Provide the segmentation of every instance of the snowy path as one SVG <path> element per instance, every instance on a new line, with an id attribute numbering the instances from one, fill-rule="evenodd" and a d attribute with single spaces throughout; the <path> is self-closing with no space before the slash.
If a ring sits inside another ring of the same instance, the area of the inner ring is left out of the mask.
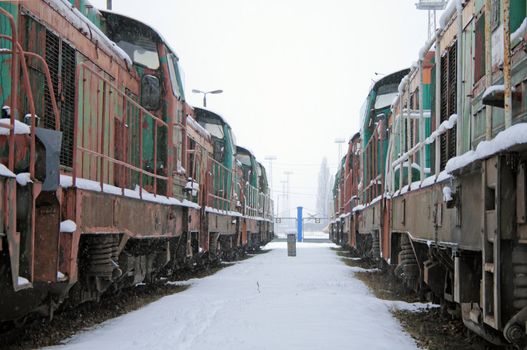
<path id="1" fill-rule="evenodd" d="M 304 349 L 417 349 L 415 343 L 390 314 L 390 308 L 412 308 L 416 306 L 400 302 L 388 302 L 380 300 L 371 295 L 366 286 L 352 277 L 353 269 L 345 265 L 331 248 L 333 244 L 317 243 L 306 243 L 297 245 L 297 257 L 287 257 L 286 243 L 272 243 L 268 246 L 272 251 L 238 263 L 204 279 L 190 281 L 193 285 L 186 291 L 163 298 L 139 310 L 106 322 L 94 329 L 81 333 L 70 340 L 66 346 L 59 346 L 54 349 L 154 349 L 201 350 Z"/>

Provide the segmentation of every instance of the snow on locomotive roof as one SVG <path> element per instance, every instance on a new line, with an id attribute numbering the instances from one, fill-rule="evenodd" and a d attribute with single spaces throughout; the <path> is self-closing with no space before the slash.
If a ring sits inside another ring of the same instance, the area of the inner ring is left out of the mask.
<path id="1" fill-rule="evenodd" d="M 461 0 L 450 0 L 445 10 L 442 14 L 439 21 L 441 30 L 442 29 L 446 28 L 445 27 L 451 19 L 456 11 L 457 7 L 462 5 Z"/>
<path id="2" fill-rule="evenodd" d="M 206 139 L 210 139 L 211 138 L 211 134 L 196 121 L 191 115 L 187 115 L 187 124 L 191 126 L 193 128 Z"/>
<path id="3" fill-rule="evenodd" d="M 165 45 L 176 57 L 179 61 L 179 57 L 176 52 L 170 45 L 168 40 L 166 40 L 164 36 L 155 28 L 149 24 L 147 24 L 137 19 L 112 10 L 99 10 L 100 12 L 104 14 L 108 14 L 118 16 L 127 20 L 139 23 L 147 27 L 152 30 L 152 32 L 156 34 L 158 37 L 159 41 L 163 42 Z"/>
<path id="4" fill-rule="evenodd" d="M 75 27 L 82 33 L 87 36 L 93 41 L 98 43 L 102 48 L 106 50 L 108 54 L 113 54 L 122 59 L 128 67 L 132 67 L 132 60 L 128 55 L 112 41 L 92 22 L 87 18 L 67 0 L 50 0 L 49 3 L 52 8 L 63 16 Z"/>
<path id="5" fill-rule="evenodd" d="M 248 153 L 253 157 L 256 159 L 255 154 L 254 156 L 254 152 L 248 148 L 243 146 L 238 146 L 237 144 L 236 149 L 236 153 L 238 153 L 238 149 L 239 149 L 243 152 L 247 152 Z"/>
<path id="6" fill-rule="evenodd" d="M 393 72 L 386 75 L 374 83 L 373 87 L 369 90 L 374 90 L 378 88 L 379 86 L 387 84 L 399 82 L 406 76 L 410 73 L 410 69 L 409 68 L 405 68 Z"/>

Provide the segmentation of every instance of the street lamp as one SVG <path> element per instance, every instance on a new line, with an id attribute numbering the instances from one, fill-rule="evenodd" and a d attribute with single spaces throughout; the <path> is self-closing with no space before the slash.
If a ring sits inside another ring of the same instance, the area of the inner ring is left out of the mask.
<path id="1" fill-rule="evenodd" d="M 289 209 L 290 203 L 290 199 L 289 195 L 290 189 L 290 175 L 294 174 L 293 173 L 292 171 L 284 171 L 284 173 L 286 176 L 286 187 L 287 185 L 286 194 L 286 203 L 287 215 L 289 218 L 290 214 L 290 207 Z"/>
<path id="2" fill-rule="evenodd" d="M 277 159 L 277 157 L 273 155 L 269 155 L 264 157 L 265 160 L 269 161 L 269 180 L 270 178 L 269 185 L 271 194 L 271 198 L 272 197 L 273 183 L 273 169 L 272 164 L 273 166 L 273 161 Z"/>
<path id="3" fill-rule="evenodd" d="M 342 151 L 341 147 L 346 141 L 346 139 L 342 138 L 337 138 L 333 141 L 337 144 L 338 144 L 338 148 L 339 152 L 338 153 L 337 168 L 337 170 L 340 165 L 342 155 Z"/>
<path id="4" fill-rule="evenodd" d="M 433 33 L 435 33 L 437 25 L 436 24 L 436 10 L 444 10 L 446 6 L 446 0 L 419 0 L 419 2 L 415 4 L 418 10 L 428 10 L 428 39 L 430 39 Z M 432 18 L 433 16 L 433 30 L 432 27 Z"/>
<path id="5" fill-rule="evenodd" d="M 218 94 L 223 93 L 223 90 L 217 90 L 207 91 L 203 91 L 195 89 L 193 89 L 192 92 L 195 93 L 199 93 L 203 94 L 203 107 L 207 107 L 206 102 L 206 95 L 209 94 Z"/>

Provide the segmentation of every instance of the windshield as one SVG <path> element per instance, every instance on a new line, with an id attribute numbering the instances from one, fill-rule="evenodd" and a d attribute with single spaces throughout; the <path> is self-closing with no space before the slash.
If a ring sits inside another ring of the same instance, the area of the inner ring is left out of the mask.
<path id="1" fill-rule="evenodd" d="M 247 166 L 251 166 L 251 160 L 250 155 L 246 154 L 237 154 L 236 157 L 236 159 L 240 161 L 243 165 Z"/>
<path id="2" fill-rule="evenodd" d="M 392 92 L 394 93 L 390 93 L 377 96 L 374 107 L 375 109 L 379 109 L 385 107 L 390 106 L 399 93 L 396 92 Z"/>
<path id="3" fill-rule="evenodd" d="M 167 58 L 170 77 L 171 84 L 173 92 L 173 93 L 177 98 L 182 97 L 182 91 L 183 91 L 182 87 L 180 83 L 180 79 L 178 79 L 178 70 L 177 59 L 174 55 L 170 54 Z"/>
<path id="4" fill-rule="evenodd" d="M 207 122 L 201 125 L 214 137 L 221 139 L 225 138 L 224 137 L 223 126 L 220 124 L 218 124 Z"/>
<path id="5" fill-rule="evenodd" d="M 398 94 L 398 84 L 389 84 L 380 86 L 377 92 L 377 95 L 374 106 L 374 109 L 380 109 L 391 105 L 394 100 Z"/>
<path id="6" fill-rule="evenodd" d="M 157 51 L 157 43 L 159 40 L 157 34 L 149 27 L 142 23 L 123 16 L 111 13 L 105 13 L 106 23 L 106 29 L 108 37 L 118 45 L 121 49 L 127 53 L 134 63 L 156 71 L 160 66 L 159 57 Z"/>
<path id="7" fill-rule="evenodd" d="M 122 49 L 130 56 L 134 63 L 136 63 L 146 67 L 150 69 L 157 70 L 159 67 L 159 59 L 156 48 L 156 44 L 143 38 L 137 38 L 134 42 L 130 42 L 125 40 L 121 40 L 116 43 Z"/>

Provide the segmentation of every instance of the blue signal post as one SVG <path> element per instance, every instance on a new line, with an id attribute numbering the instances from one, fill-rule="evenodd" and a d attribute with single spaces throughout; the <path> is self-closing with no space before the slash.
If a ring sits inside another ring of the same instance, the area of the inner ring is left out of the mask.
<path id="1" fill-rule="evenodd" d="M 303 207 L 297 207 L 297 238 L 298 242 L 302 242 L 303 238 L 303 217 L 302 210 L 303 212 Z"/>

